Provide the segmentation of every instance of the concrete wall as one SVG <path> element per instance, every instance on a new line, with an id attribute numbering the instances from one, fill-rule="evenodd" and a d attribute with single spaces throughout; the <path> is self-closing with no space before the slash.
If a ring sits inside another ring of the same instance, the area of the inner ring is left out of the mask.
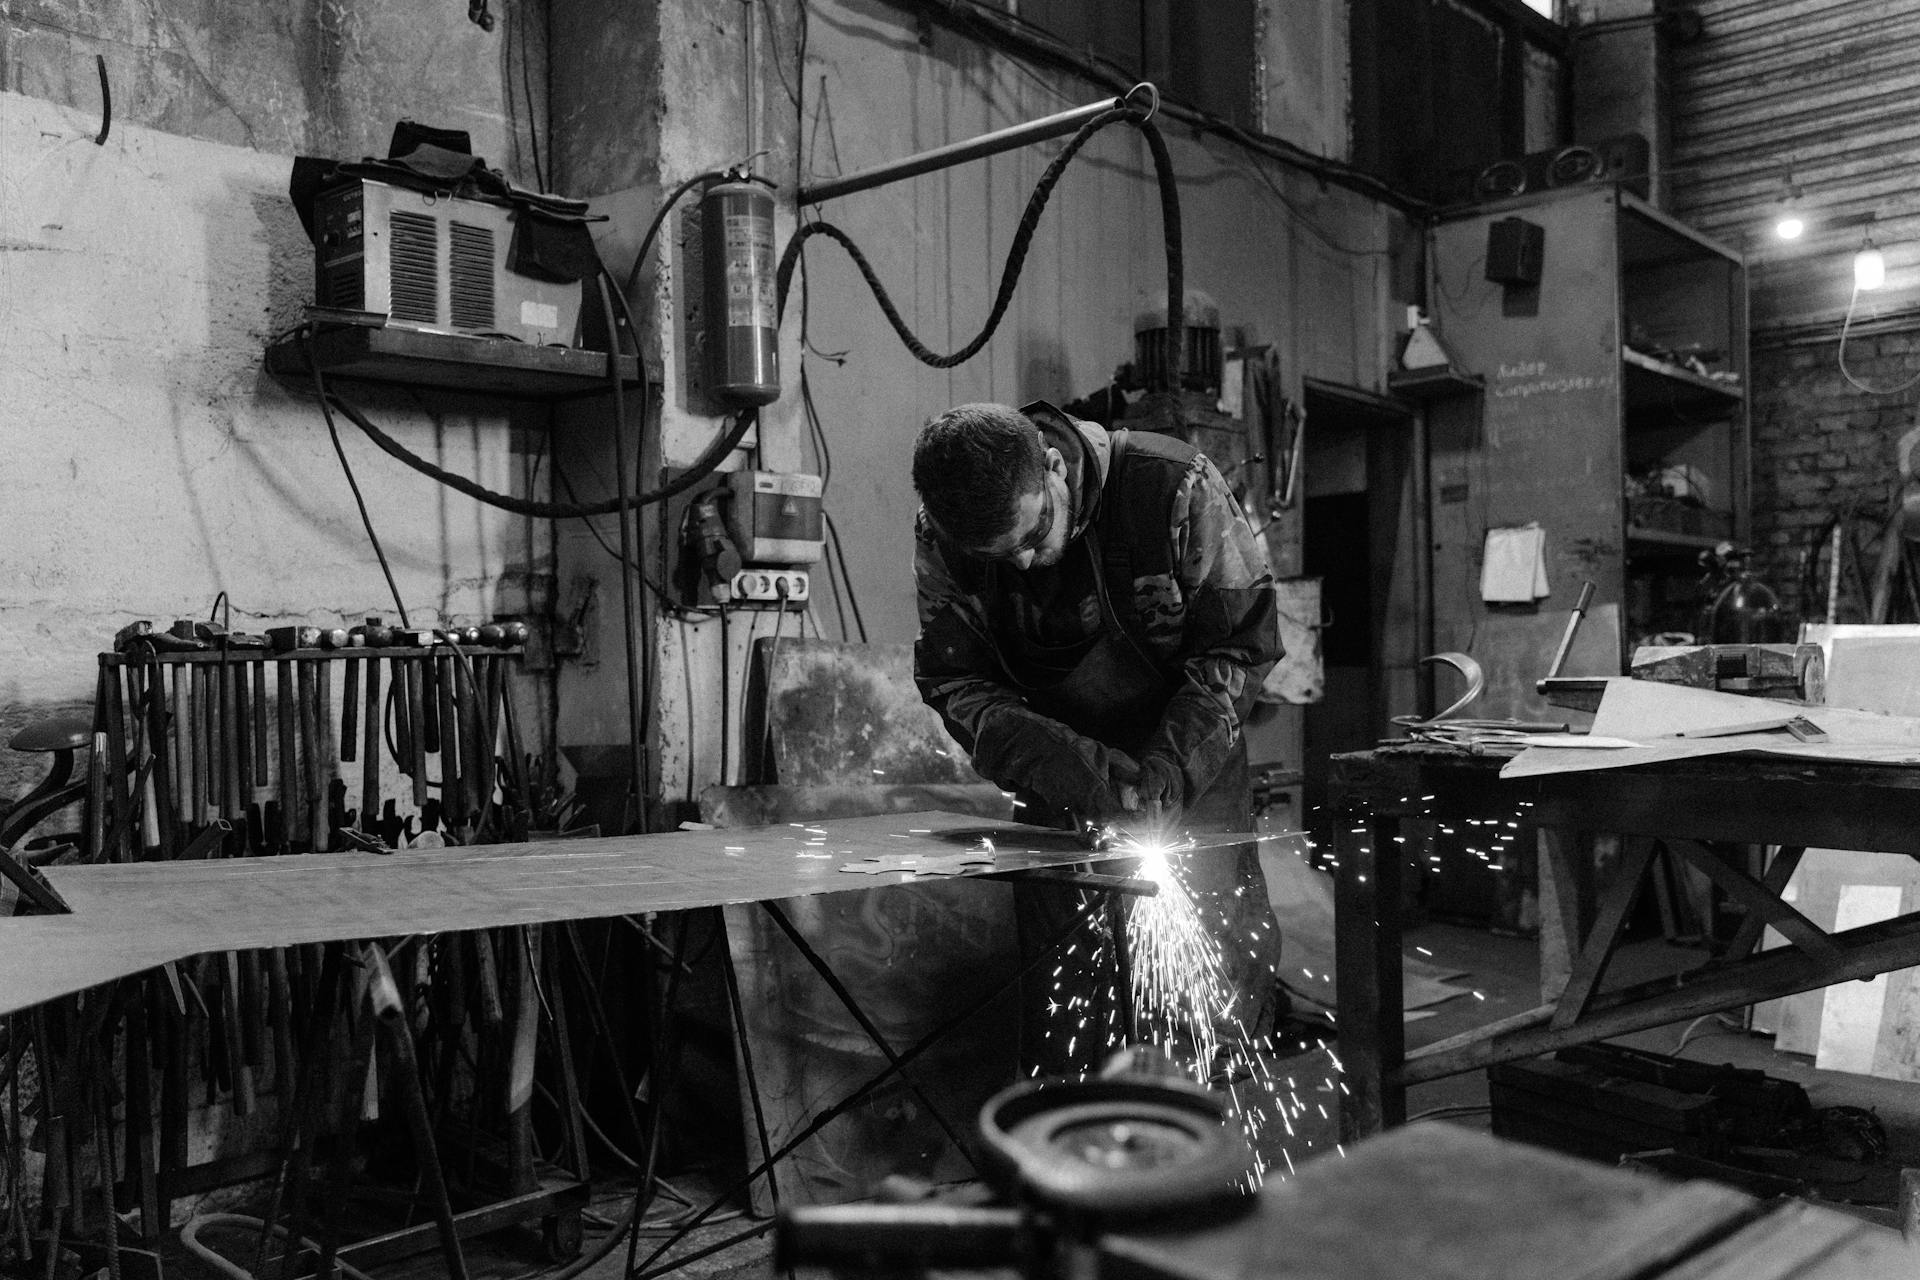
<path id="1" fill-rule="evenodd" d="M 267 340 L 298 322 L 311 294 L 311 250 L 285 194 L 293 154 L 384 154 L 393 123 L 402 116 L 473 131 L 475 150 L 520 181 L 525 101 L 544 102 L 544 69 L 535 63 L 528 93 L 514 59 L 521 22 L 545 28 L 539 5 L 522 6 L 491 35 L 467 23 L 463 6 L 351 0 L 283 7 L 187 1 L 11 5 L 0 29 L 0 438 L 5 438 L 5 500 L 0 502 L 0 735 L 50 710 L 90 703 L 96 655 L 128 620 L 203 616 L 223 590 L 241 627 L 395 612 L 314 400 L 281 387 L 261 370 Z M 344 423 L 344 440 L 415 625 L 543 607 L 552 564 L 547 528 L 476 505 L 393 463 Z M 496 403 L 455 398 L 427 401 L 389 392 L 362 396 L 369 410 L 413 450 L 496 489 L 525 490 L 544 444 L 544 418 L 511 419 Z M 0 800 L 22 790 L 39 765 L 0 750 Z M 107 57 L 114 118 L 103 146 L 95 52 Z"/>

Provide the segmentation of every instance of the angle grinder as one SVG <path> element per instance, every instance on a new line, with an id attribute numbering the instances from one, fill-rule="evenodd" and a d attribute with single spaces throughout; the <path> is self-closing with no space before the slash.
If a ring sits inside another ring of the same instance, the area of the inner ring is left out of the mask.
<path id="1" fill-rule="evenodd" d="M 980 1112 L 978 1161 L 994 1203 L 979 1203 L 982 1188 L 906 1204 L 856 1204 L 785 1209 L 775 1224 L 775 1266 L 821 1265 L 873 1271 L 913 1267 L 1019 1266 L 1030 1277 L 1096 1274 L 1100 1239 L 1109 1231 L 1191 1226 L 1232 1216 L 1255 1203 L 1246 1187 L 1252 1156 L 1241 1133 L 1230 1123 L 1223 1096 L 1175 1076 L 1145 1073 L 1134 1057 L 1117 1072 L 1094 1079 L 1026 1081 L 1001 1091 Z"/>

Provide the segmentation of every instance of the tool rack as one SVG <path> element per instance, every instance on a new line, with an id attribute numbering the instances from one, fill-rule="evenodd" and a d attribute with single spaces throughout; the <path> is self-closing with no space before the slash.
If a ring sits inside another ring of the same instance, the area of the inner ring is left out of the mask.
<path id="1" fill-rule="evenodd" d="M 293 1236 L 318 1235 L 328 1255 L 363 1267 L 440 1244 L 451 1276 L 465 1276 L 458 1239 L 530 1219 L 542 1222 L 548 1254 L 557 1260 L 578 1250 L 588 1172 L 568 1010 L 607 1027 L 578 929 L 570 924 L 436 934 L 407 939 L 210 953 L 9 1016 L 0 1061 L 12 1116 L 0 1232 L 43 1260 L 64 1239 L 151 1244 L 169 1227 L 174 1201 L 245 1181 L 273 1179 L 271 1218 Z M 405 845 L 525 840 L 530 786 L 507 678 L 523 651 L 447 644 L 406 648 L 161 650 L 140 642 L 125 652 L 99 655 L 85 853 L 98 862 L 368 852 L 407 856 Z M 426 1221 L 352 1243 L 337 1242 L 355 1134 L 384 1107 L 403 1118 Z M 44 1150 L 38 1229 L 25 1221 L 19 1085 L 36 1081 L 34 1146 Z M 555 1101 L 558 1165 L 536 1159 L 531 1063 Z M 195 1111 L 227 1148 L 197 1162 L 191 1149 Z M 263 1229 L 255 1273 L 281 1246 Z M 461 1148 L 442 1161 L 449 1134 Z"/>
<path id="2" fill-rule="evenodd" d="M 105 748 L 94 774 L 101 784 L 91 809 L 91 847 L 104 861 L 201 855 L 205 830 L 219 829 L 225 853 L 325 852 L 385 837 L 436 830 L 462 844 L 490 820 L 506 818 L 506 838 L 524 838 L 524 815 L 493 809 L 496 751 L 504 732 L 507 770 L 523 766 L 506 673 L 522 653 L 442 644 L 423 648 L 143 651 L 101 655 L 96 697 L 96 744 Z M 410 797 L 414 814 L 402 817 L 395 805 Z"/>

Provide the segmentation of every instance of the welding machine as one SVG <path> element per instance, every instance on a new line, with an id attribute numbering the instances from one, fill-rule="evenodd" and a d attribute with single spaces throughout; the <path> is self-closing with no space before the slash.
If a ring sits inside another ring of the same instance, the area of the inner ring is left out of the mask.
<path id="1" fill-rule="evenodd" d="M 443 333 L 514 338 L 533 345 L 578 345 L 583 289 L 581 280 L 558 282 L 513 270 L 511 252 L 520 221 L 532 215 L 506 204 L 413 189 L 359 177 L 321 192 L 314 200 L 316 302 L 320 307 L 384 314 L 392 325 Z"/>

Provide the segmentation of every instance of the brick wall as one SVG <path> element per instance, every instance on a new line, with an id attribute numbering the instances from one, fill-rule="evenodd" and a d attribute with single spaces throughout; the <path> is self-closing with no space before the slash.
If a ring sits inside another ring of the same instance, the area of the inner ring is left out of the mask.
<path id="1" fill-rule="evenodd" d="M 1753 514 L 1756 570 L 1790 610 L 1818 621 L 1824 617 L 1825 599 L 1818 594 L 1809 609 L 1799 597 L 1807 555 L 1823 524 L 1835 513 L 1856 505 L 1882 517 L 1897 477 L 1896 442 L 1915 424 L 1920 397 L 1920 372 L 1920 324 L 1905 330 L 1847 337 L 1845 372 L 1840 368 L 1838 334 L 1771 345 L 1757 338 L 1752 352 Z"/>

